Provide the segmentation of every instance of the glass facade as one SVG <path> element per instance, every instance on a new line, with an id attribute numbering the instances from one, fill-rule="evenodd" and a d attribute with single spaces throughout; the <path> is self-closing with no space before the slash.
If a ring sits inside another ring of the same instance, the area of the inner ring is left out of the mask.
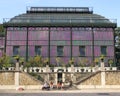
<path id="1" fill-rule="evenodd" d="M 28 61 L 29 57 L 33 57 L 37 55 L 41 55 L 43 58 L 49 58 L 51 64 L 56 64 L 56 58 L 59 57 L 64 64 L 68 64 L 69 60 L 73 58 L 75 58 L 75 64 L 77 64 L 83 60 L 84 58 L 87 62 L 88 60 L 87 65 L 88 66 L 93 63 L 94 59 L 101 56 L 101 54 L 104 54 L 107 62 L 108 59 L 114 59 L 115 61 L 114 39 L 114 30 L 116 27 L 116 23 L 100 15 L 94 14 L 92 10 L 91 10 L 87 7 L 42 7 L 30 7 L 30 10 L 27 10 L 26 13 L 16 16 L 12 18 L 7 22 L 3 23 L 6 29 L 5 48 L 6 55 L 13 56 L 18 53 L 18 49 L 19 49 L 20 50 L 19 55 L 23 57 Z M 14 46 L 19 46 L 19 48 L 16 47 Z"/>
<path id="2" fill-rule="evenodd" d="M 18 54 L 18 49 L 20 50 L 19 54 L 24 57 L 27 58 L 26 56 L 28 56 L 28 58 L 32 56 L 33 57 L 37 55 L 41 55 L 44 58 L 50 58 L 50 63 L 52 64 L 56 64 L 56 60 L 55 58 L 59 56 L 63 62 L 68 63 L 68 62 L 72 57 L 77 59 L 75 59 L 76 64 L 83 58 L 87 59 L 89 61 L 88 65 L 92 63 L 94 58 L 98 57 L 102 54 L 103 54 L 109 59 L 114 59 L 114 39 L 113 29 L 111 28 L 104 28 L 78 27 L 34 27 L 27 27 L 29 28 L 23 27 L 19 28 L 15 27 L 8 27 L 7 30 L 6 50 L 6 53 L 11 56 Z M 108 37 L 109 35 L 109 38 L 105 38 Z"/>

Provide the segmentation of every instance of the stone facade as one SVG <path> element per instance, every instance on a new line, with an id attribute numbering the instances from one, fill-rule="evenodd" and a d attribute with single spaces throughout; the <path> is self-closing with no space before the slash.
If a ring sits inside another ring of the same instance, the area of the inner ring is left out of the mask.
<path id="1" fill-rule="evenodd" d="M 5 71 L 3 72 L 4 71 L 0 72 L 0 85 L 15 85 L 15 73 L 16 72 L 12 71 L 8 72 L 10 71 L 6 72 Z M 42 85 L 42 83 L 34 78 L 34 77 L 27 75 L 29 74 L 23 73 L 18 74 L 20 75 L 19 78 L 20 76 L 19 80 L 19 84 L 22 85 Z"/>
<path id="2" fill-rule="evenodd" d="M 12 72 L 0 72 L 0 85 L 14 85 L 14 73 Z"/>
<path id="3" fill-rule="evenodd" d="M 41 85 L 40 81 L 39 81 L 35 79 L 31 76 L 25 73 L 20 73 L 20 79 L 19 77 L 20 83 L 20 85 Z"/>
<path id="4" fill-rule="evenodd" d="M 105 77 L 106 75 L 105 82 L 106 80 L 106 85 L 120 85 L 120 71 L 110 71 L 112 72 L 108 71 L 110 72 L 106 72 Z"/>
<path id="5" fill-rule="evenodd" d="M 89 78 L 81 83 L 81 85 L 101 85 L 101 73 L 97 73 L 97 74 Z"/>

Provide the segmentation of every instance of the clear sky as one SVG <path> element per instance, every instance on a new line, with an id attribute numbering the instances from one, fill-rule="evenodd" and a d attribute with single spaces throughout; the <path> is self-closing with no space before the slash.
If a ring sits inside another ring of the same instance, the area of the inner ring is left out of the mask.
<path id="1" fill-rule="evenodd" d="M 120 26 L 120 0 L 1 0 L 0 3 L 0 23 L 3 23 L 3 18 L 11 18 L 15 16 L 26 12 L 26 10 L 27 6 L 31 6 L 44 7 L 93 7 L 94 14 L 95 13 L 101 15 L 109 19 L 117 19 L 117 24 L 119 28 Z"/>

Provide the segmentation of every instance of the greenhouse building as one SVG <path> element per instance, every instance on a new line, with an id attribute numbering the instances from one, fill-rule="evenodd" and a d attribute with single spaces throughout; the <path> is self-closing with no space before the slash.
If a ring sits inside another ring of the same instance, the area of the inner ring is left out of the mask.
<path id="1" fill-rule="evenodd" d="M 5 47 L 4 47 L 6 54 L 10 56 L 14 56 L 18 55 L 23 57 L 28 61 L 30 57 L 34 57 L 34 56 L 38 55 L 42 56 L 43 59 L 48 58 L 49 62 L 49 63 L 58 66 L 59 66 L 59 64 L 55 62 L 59 59 L 60 63 L 68 64 L 70 60 L 74 60 L 73 63 L 77 66 L 80 62 L 85 64 L 85 66 L 88 66 L 94 62 L 95 58 L 99 58 L 103 54 L 105 58 L 105 63 L 107 67 L 108 62 L 110 59 L 115 60 L 114 36 L 114 29 L 116 28 L 117 24 L 115 20 L 111 20 L 104 17 L 100 15 L 93 13 L 93 9 L 88 7 L 29 7 L 26 11 L 26 13 L 21 14 L 14 17 L 8 20 L 5 19 L 3 24 L 6 30 L 5 41 Z"/>

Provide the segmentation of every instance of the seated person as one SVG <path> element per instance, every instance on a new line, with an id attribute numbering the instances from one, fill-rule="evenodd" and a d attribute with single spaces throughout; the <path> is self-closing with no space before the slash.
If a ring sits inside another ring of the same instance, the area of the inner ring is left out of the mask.
<path id="1" fill-rule="evenodd" d="M 51 80 L 50 84 L 50 88 L 53 89 L 53 82 Z"/>
<path id="2" fill-rule="evenodd" d="M 50 85 L 46 82 L 45 82 L 42 88 L 43 91 L 45 89 L 48 90 L 50 89 Z"/>
<path id="3" fill-rule="evenodd" d="M 62 89 L 62 82 L 58 81 L 57 85 L 57 89 Z"/>

